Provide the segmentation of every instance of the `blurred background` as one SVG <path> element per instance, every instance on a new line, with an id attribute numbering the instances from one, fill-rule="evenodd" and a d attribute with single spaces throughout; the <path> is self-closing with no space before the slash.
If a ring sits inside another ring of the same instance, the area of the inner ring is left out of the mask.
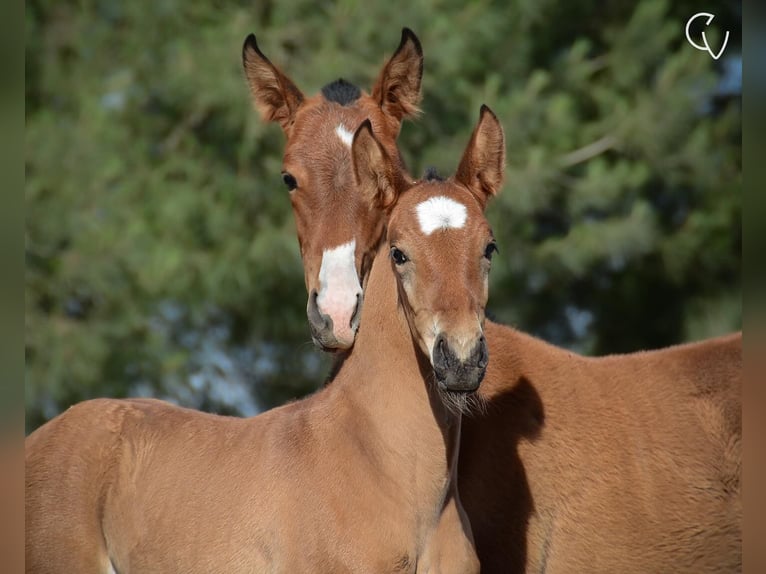
<path id="1" fill-rule="evenodd" d="M 76 401 L 98 396 L 153 396 L 214 412 L 250 415 L 317 389 L 325 378 L 330 361 L 312 347 L 305 315 L 306 293 L 289 200 L 279 175 L 284 138 L 278 125 L 264 123 L 252 109 L 241 68 L 241 45 L 248 32 L 255 32 L 264 53 L 308 95 L 341 76 L 368 89 L 407 25 L 420 37 L 425 53 L 423 116 L 404 125 L 399 143 L 412 174 L 434 165 L 444 174 L 453 173 L 483 102 L 492 107 L 506 128 L 508 166 L 505 188 L 487 210 L 501 251 L 492 264 L 489 312 L 495 319 L 579 352 L 593 355 L 653 348 L 723 334 L 741 327 L 741 2 L 719 1 L 704 5 L 716 18 L 705 33 L 714 50 L 730 30 L 728 47 L 718 61 L 686 43 L 684 23 L 699 10 L 698 2 L 559 0 L 480 1 L 425 0 L 394 8 L 390 2 L 133 0 L 31 1 L 26 2 L 26 425 L 29 432 Z"/>

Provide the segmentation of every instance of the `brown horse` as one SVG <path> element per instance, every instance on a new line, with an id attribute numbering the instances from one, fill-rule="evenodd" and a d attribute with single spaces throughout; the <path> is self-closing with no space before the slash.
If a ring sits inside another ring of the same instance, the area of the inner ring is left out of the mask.
<path id="1" fill-rule="evenodd" d="M 485 335 L 492 358 L 481 390 L 487 401 L 486 415 L 465 418 L 458 477 L 462 501 L 471 522 L 483 572 L 691 572 L 733 572 L 741 569 L 741 333 L 659 351 L 591 359 L 557 348 L 515 330 L 487 321 Z M 358 256 L 375 246 L 382 235 L 381 211 L 360 218 L 357 201 L 364 198 L 353 185 L 345 149 L 336 143 L 335 127 L 341 122 L 350 130 L 369 113 L 378 117 L 385 102 L 379 89 L 345 104 L 321 94 L 287 106 L 287 100 L 300 91 L 257 49 L 253 36 L 246 42 L 242 58 L 254 101 L 268 120 L 278 116 L 287 136 L 284 170 L 301 174 L 288 181 L 299 237 L 314 237 L 311 249 L 302 251 L 308 286 L 321 264 L 320 253 L 352 241 Z M 410 50 L 411 62 L 402 62 L 402 48 L 392 58 L 405 76 L 395 86 L 419 86 L 422 72 L 421 50 Z M 481 182 L 486 174 L 470 169 L 461 178 Z M 325 240 L 323 221 L 331 220 L 333 237 Z M 311 201 L 311 218 L 303 213 Z M 394 137 L 391 129 L 380 137 Z M 300 181 L 313 182 L 303 189 Z M 417 100 L 409 90 L 408 101 Z M 382 77 L 392 68 L 390 61 Z"/>
<path id="2" fill-rule="evenodd" d="M 387 237 L 373 261 L 367 288 L 371 301 L 365 305 L 355 347 L 334 383 L 311 397 L 249 419 L 223 417 L 185 409 L 155 400 L 93 400 L 78 404 L 32 433 L 26 440 L 26 572 L 166 573 L 171 572 L 422 572 L 460 574 L 480 571 L 469 527 L 459 503 L 455 482 L 462 412 L 479 386 L 488 364 L 482 329 L 493 238 L 482 208 L 502 177 L 500 124 L 485 113 L 467 147 L 456 180 L 424 182 L 407 190 L 401 197 L 395 162 L 373 136 L 369 121 L 362 124 L 351 141 L 352 176 L 361 195 L 388 215 Z M 489 174 L 486 181 L 464 179 L 475 168 Z"/>
<path id="3" fill-rule="evenodd" d="M 348 349 L 353 343 L 359 321 L 364 283 L 381 236 L 383 217 L 381 209 L 364 202 L 355 191 L 355 185 L 350 168 L 350 146 L 354 130 L 366 119 L 370 120 L 376 137 L 393 161 L 392 176 L 408 180 L 396 143 L 402 119 L 417 114 L 423 65 L 422 51 L 417 36 L 404 28 L 399 47 L 383 68 L 369 95 L 341 79 L 324 87 L 321 94 L 308 98 L 260 52 L 253 34 L 246 39 L 243 49 L 243 60 L 254 101 L 265 117 L 280 124 L 288 137 L 284 157 L 283 180 L 288 189 L 299 231 L 298 237 L 304 264 L 306 286 L 309 293 L 307 311 L 313 339 L 323 349 Z M 358 228 L 365 236 L 346 236 L 346 227 L 336 219 L 339 212 L 361 223 Z M 337 195 L 326 194 L 325 190 L 338 190 Z M 342 161 L 347 167 L 341 170 L 335 168 Z"/>

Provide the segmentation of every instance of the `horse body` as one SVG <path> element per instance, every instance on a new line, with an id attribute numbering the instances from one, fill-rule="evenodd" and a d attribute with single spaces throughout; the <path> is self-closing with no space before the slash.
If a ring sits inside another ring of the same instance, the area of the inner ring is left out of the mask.
<path id="1" fill-rule="evenodd" d="M 741 503 L 739 492 L 741 453 L 740 406 L 741 374 L 741 334 L 655 351 L 588 359 L 489 321 L 485 328 L 491 359 L 482 389 L 488 404 L 486 416 L 464 419 L 459 472 L 459 493 L 471 523 L 483 572 L 733 572 L 741 567 Z"/>
<path id="2" fill-rule="evenodd" d="M 492 113 L 485 111 L 463 158 L 479 171 L 489 170 L 482 183 L 430 182 L 408 191 L 400 201 L 393 174 L 392 161 L 372 134 L 370 121 L 358 128 L 351 143 L 355 182 L 379 205 L 392 198 L 387 241 L 380 243 L 366 286 L 374 302 L 365 305 L 355 347 L 331 385 L 307 399 L 249 419 L 216 416 L 173 406 L 158 400 L 93 400 L 75 406 L 32 433 L 26 442 L 26 572 L 206 573 L 211 572 L 417 572 L 435 574 L 472 574 L 479 570 L 470 528 L 460 503 L 455 484 L 463 405 L 479 387 L 486 371 L 486 347 L 482 329 L 493 240 L 482 210 L 503 174 L 492 170 L 502 152 L 502 129 Z M 461 215 L 459 225 L 428 209 L 433 202 Z M 438 218 L 437 227 L 424 229 L 423 214 Z M 455 277 L 451 282 L 439 279 L 449 270 Z"/>
<path id="3" fill-rule="evenodd" d="M 344 374 L 316 395 L 249 419 L 223 417 L 180 408 L 161 401 L 99 399 L 78 404 L 33 433 L 27 440 L 27 572 L 109 572 L 110 561 L 117 573 L 219 572 L 414 572 L 420 554 L 426 554 L 443 505 L 455 488 L 450 473 L 460 428 L 431 397 L 401 313 L 396 311 L 395 286 L 388 297 L 375 288 L 375 272 L 369 283 L 377 301 L 393 300 L 394 306 L 379 312 L 371 303 L 367 324 L 378 361 L 363 351 L 367 344 L 363 327 L 356 343 L 363 346 L 347 359 Z M 377 336 L 395 325 L 401 337 Z M 468 537 L 463 550 L 473 550 Z"/>

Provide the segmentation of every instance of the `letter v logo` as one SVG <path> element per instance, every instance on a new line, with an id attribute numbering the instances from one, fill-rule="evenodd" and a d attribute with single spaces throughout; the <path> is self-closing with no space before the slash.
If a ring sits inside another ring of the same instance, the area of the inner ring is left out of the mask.
<path id="1" fill-rule="evenodd" d="M 702 39 L 704 46 L 696 43 L 690 36 L 690 28 L 693 22 L 698 18 L 703 17 L 707 17 L 706 26 L 709 26 L 714 18 L 714 15 L 706 12 L 700 12 L 691 17 L 686 24 L 685 32 L 688 42 L 695 48 L 702 51 L 707 51 L 715 61 L 721 56 L 725 49 L 729 38 L 729 31 L 725 32 L 724 40 L 720 49 L 717 54 L 709 46 L 704 29 L 701 33 Z"/>

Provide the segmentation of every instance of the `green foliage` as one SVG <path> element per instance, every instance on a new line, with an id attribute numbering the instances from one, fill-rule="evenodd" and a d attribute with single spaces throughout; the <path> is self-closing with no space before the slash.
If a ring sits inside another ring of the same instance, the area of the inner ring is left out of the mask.
<path id="1" fill-rule="evenodd" d="M 75 3 L 38 0 L 27 4 L 26 261 L 26 339 L 28 428 L 33 428 L 75 401 L 94 396 L 152 395 L 219 412 L 248 413 L 308 392 L 320 384 L 329 362 L 309 345 L 302 269 L 288 199 L 279 180 L 283 139 L 278 126 L 263 123 L 251 107 L 240 66 L 241 42 L 253 30 L 266 53 L 308 94 L 340 75 L 368 88 L 405 25 L 417 31 L 426 55 L 422 119 L 404 126 L 400 144 L 414 174 L 429 164 L 453 172 L 483 102 L 491 106 L 506 127 L 508 158 L 506 186 L 489 210 L 501 252 L 493 267 L 490 307 L 496 317 L 554 342 L 592 353 L 628 351 L 710 336 L 738 328 L 740 323 L 741 117 L 738 97 L 712 97 L 719 77 L 711 57 L 687 45 L 682 28 L 695 6 L 654 0 L 604 5 L 591 0 L 506 2 L 429 0 L 394 9 L 388 2 L 272 2 L 87 1 Z M 709 9 L 731 24 L 740 5 L 724 2 Z"/>

